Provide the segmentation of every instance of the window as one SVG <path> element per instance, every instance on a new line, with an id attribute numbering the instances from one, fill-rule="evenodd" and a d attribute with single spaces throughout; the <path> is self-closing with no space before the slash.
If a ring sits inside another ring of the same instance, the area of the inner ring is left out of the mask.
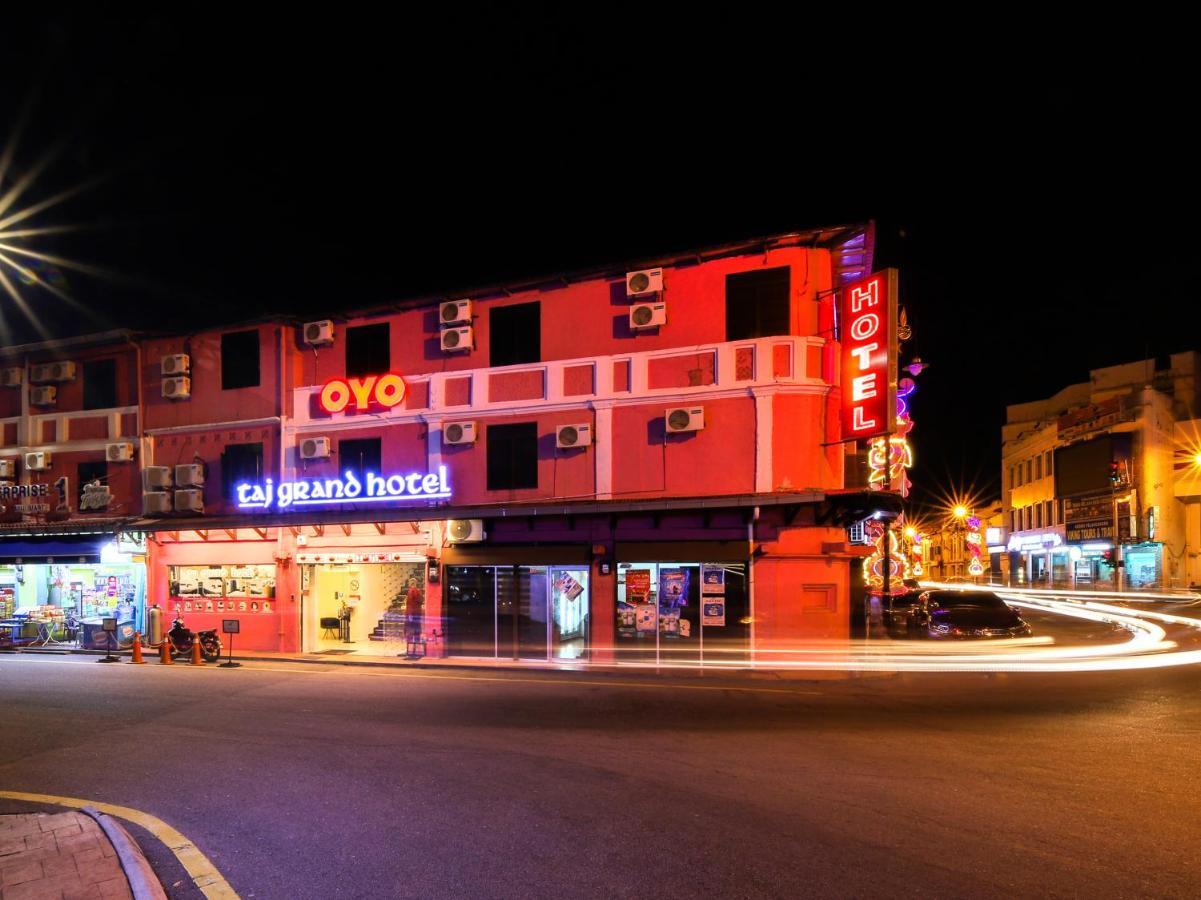
<path id="1" fill-rule="evenodd" d="M 1032 519 L 1033 517 L 1032 527 L 1036 529 L 1040 528 L 1042 524 L 1041 521 L 1041 509 L 1039 504 L 1035 504 L 1032 508 Z"/>
<path id="2" fill-rule="evenodd" d="M 1026 483 L 1030 483 L 1033 479 L 1032 477 L 1033 467 L 1033 460 L 1027 459 L 1025 466 L 1025 479 Z"/>
<path id="3" fill-rule="evenodd" d="M 107 485 L 107 461 L 102 461 L 80 462 L 77 467 L 78 486 L 77 491 L 77 508 L 81 511 L 98 508 L 90 504 L 86 506 L 83 501 L 85 486 L 93 481 L 97 481 L 102 485 Z"/>
<path id="4" fill-rule="evenodd" d="M 222 495 L 227 499 L 236 499 L 236 487 L 242 483 L 259 483 L 263 477 L 263 443 L 231 444 L 226 446 L 221 457 Z"/>
<path id="5" fill-rule="evenodd" d="M 1043 502 L 1044 512 L 1044 525 L 1048 527 L 1052 526 L 1056 523 L 1053 520 L 1053 502 L 1048 500 Z"/>
<path id="6" fill-rule="evenodd" d="M 338 446 L 340 472 L 352 471 L 362 480 L 365 473 L 369 472 L 379 474 L 381 470 L 381 463 L 382 455 L 380 438 L 370 438 L 366 439 L 340 440 Z"/>
<path id="7" fill-rule="evenodd" d="M 1016 481 L 1014 482 L 1016 486 L 1021 486 L 1023 482 L 1022 481 L 1022 466 L 1020 462 L 1016 467 Z"/>
<path id="8" fill-rule="evenodd" d="M 85 362 L 83 366 L 83 409 L 100 409 L 117 407 L 117 392 L 116 359 L 107 359 Z"/>
<path id="9" fill-rule="evenodd" d="M 1014 467 L 1010 465 L 1009 470 L 1009 483 L 1011 488 L 1015 486 L 1014 475 Z"/>
<path id="10" fill-rule="evenodd" d="M 491 366 L 502 366 L 536 362 L 541 360 L 540 327 L 540 302 L 492 307 L 489 312 L 489 342 Z"/>
<path id="11" fill-rule="evenodd" d="M 257 330 L 223 333 L 221 340 L 221 362 L 222 390 L 228 390 L 260 386 L 260 353 L 259 334 Z"/>
<path id="12" fill-rule="evenodd" d="M 1035 480 L 1040 480 L 1043 476 L 1043 458 L 1041 454 L 1035 458 Z"/>
<path id="13" fill-rule="evenodd" d="M 383 374 L 390 370 L 390 327 L 388 322 L 352 327 L 346 329 L 346 377 L 359 377 Z"/>
<path id="14" fill-rule="evenodd" d="M 790 330 L 790 267 L 780 267 L 726 275 L 726 341 L 788 334 Z"/>
<path id="15" fill-rule="evenodd" d="M 505 425 L 487 425 L 487 490 L 507 490 L 537 487 L 537 423 L 520 423 Z"/>
<path id="16" fill-rule="evenodd" d="M 1053 473 L 1053 453 L 1049 449 L 1045 454 L 1045 473 L 1049 478 Z"/>
<path id="17" fill-rule="evenodd" d="M 1020 527 L 1019 510 L 1011 510 L 1011 531 L 1017 531 L 1021 530 Z"/>

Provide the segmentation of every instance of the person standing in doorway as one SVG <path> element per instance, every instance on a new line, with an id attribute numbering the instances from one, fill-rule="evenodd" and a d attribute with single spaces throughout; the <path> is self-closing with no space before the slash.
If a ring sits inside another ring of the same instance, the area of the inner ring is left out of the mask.
<path id="1" fill-rule="evenodd" d="M 405 632 L 406 642 L 418 640 L 420 638 L 422 629 L 423 596 L 416 577 L 409 579 L 405 603 Z"/>

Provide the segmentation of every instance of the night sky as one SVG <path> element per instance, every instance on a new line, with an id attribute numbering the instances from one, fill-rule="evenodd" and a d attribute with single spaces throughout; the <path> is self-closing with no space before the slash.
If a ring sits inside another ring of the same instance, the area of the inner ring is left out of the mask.
<path id="1" fill-rule="evenodd" d="M 873 219 L 878 225 L 877 266 L 897 266 L 915 335 L 906 350 L 930 364 L 915 399 L 916 486 L 925 498 L 957 487 L 997 492 L 1003 405 L 1046 396 L 1101 365 L 1201 347 L 1199 300 L 1194 284 L 1198 155 L 1191 145 L 1190 55 L 1130 32 L 1112 40 L 1011 37 L 990 27 L 995 46 L 913 35 L 846 19 L 781 22 L 772 16 L 570 19 L 541 12 L 470 12 L 455 5 L 441 18 L 248 18 L 245 13 L 200 17 L 47 13 L 54 18 L 0 20 L 0 148 L 9 145 L 25 109 L 28 122 L 0 196 L 45 154 L 60 149 L 13 209 L 87 182 L 90 187 L 18 226 L 88 225 L 80 231 L 25 239 L 26 246 L 105 269 L 113 278 L 48 265 L 38 271 L 84 304 L 93 321 L 41 288 L 21 286 L 40 320 L 57 333 L 121 326 L 152 330 L 244 319 L 266 313 L 315 314 L 661 254 L 788 230 Z M 38 339 L 11 299 L 0 294 L 0 308 L 16 341 Z"/>

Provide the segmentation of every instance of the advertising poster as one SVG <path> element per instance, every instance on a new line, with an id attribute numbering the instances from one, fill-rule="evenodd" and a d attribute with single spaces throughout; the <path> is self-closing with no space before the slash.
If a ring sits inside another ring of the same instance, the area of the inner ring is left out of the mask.
<path id="1" fill-rule="evenodd" d="M 702 625 L 706 627 L 725 626 L 725 598 L 708 596 L 702 599 Z"/>
<path id="2" fill-rule="evenodd" d="M 706 596 L 725 596 L 725 570 L 721 565 L 702 564 L 701 570 L 702 586 L 702 594 Z"/>
<path id="3" fill-rule="evenodd" d="M 555 586 L 558 593 L 568 600 L 574 600 L 578 598 L 585 588 L 570 574 L 566 572 L 562 572 L 556 580 Z"/>
<path id="4" fill-rule="evenodd" d="M 638 603 L 635 607 L 635 627 L 637 632 L 646 632 L 655 633 L 657 626 L 657 611 L 654 604 L 646 603 Z"/>
<path id="5" fill-rule="evenodd" d="M 625 601 L 632 605 L 646 602 L 650 594 L 650 570 L 628 570 L 625 575 L 626 595 Z"/>
<path id="6" fill-rule="evenodd" d="M 682 568 L 660 568 L 659 606 L 665 612 L 688 604 L 689 571 Z"/>

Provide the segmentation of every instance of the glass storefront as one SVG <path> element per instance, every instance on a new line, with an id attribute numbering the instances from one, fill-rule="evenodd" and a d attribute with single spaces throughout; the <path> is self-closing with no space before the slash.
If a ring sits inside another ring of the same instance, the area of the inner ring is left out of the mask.
<path id="1" fill-rule="evenodd" d="M 746 565 L 742 563 L 618 563 L 616 643 L 616 661 L 714 663 L 748 659 L 750 621 Z"/>
<path id="2" fill-rule="evenodd" d="M 1133 589 L 1150 588 L 1158 586 L 1162 580 L 1162 544 L 1154 543 L 1126 545 L 1124 552 L 1126 587 Z"/>
<path id="3" fill-rule="evenodd" d="M 426 615 L 426 563 L 424 557 L 389 563 L 340 563 L 305 565 L 302 572 L 304 647 L 308 652 L 404 655 L 410 636 L 436 641 L 439 624 Z"/>
<path id="4" fill-rule="evenodd" d="M 590 608 L 589 567 L 585 565 L 538 566 L 468 566 L 448 565 L 445 570 L 445 632 L 447 654 L 451 656 L 504 658 L 534 660 L 560 660 L 581 659 L 587 656 Z"/>

